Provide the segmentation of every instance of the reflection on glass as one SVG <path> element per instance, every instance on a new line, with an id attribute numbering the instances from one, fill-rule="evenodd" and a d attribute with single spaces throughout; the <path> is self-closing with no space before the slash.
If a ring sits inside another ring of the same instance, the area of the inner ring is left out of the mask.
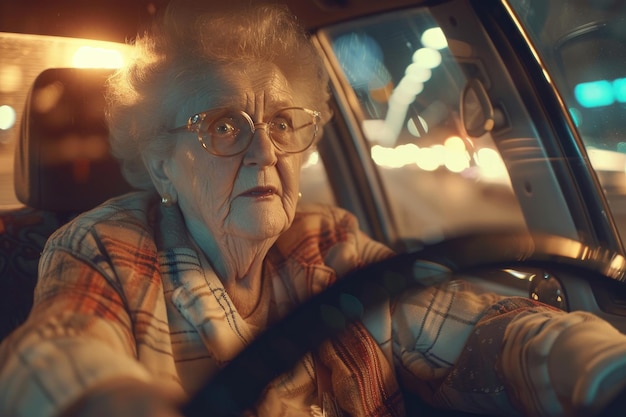
<path id="1" fill-rule="evenodd" d="M 424 31 L 420 39 L 422 44 L 426 47 L 439 50 L 447 47 L 448 43 L 444 33 L 443 32 L 440 27 L 432 27 Z"/>
<path id="2" fill-rule="evenodd" d="M 307 159 L 304 163 L 301 170 L 300 193 L 298 204 L 319 203 L 332 205 L 336 205 L 336 201 L 334 197 L 326 171 L 318 152 L 314 150 L 309 154 Z"/>
<path id="3" fill-rule="evenodd" d="M 623 241 L 626 243 L 626 175 L 625 169 L 626 151 L 626 125 L 623 118 L 626 113 L 626 47 L 626 2 L 620 1 L 613 2 L 580 0 L 511 0 L 512 5 L 520 17 L 562 97 L 587 149 L 590 161 L 600 181 Z M 527 14 L 528 10 L 541 10 L 541 16 Z"/>
<path id="4" fill-rule="evenodd" d="M 16 119 L 16 113 L 14 108 L 10 106 L 6 105 L 0 105 L 0 130 L 7 130 L 11 128 L 15 125 Z"/>
<path id="5" fill-rule="evenodd" d="M 524 225 L 523 217 L 513 194 L 507 171 L 488 133 L 475 141 L 465 136 L 460 117 L 461 92 L 467 80 L 462 66 L 449 45 L 459 45 L 457 41 L 446 37 L 442 28 L 425 7 L 344 26 L 338 26 L 328 31 L 328 42 L 348 84 L 352 89 L 360 107 L 354 114 L 364 115 L 359 121 L 364 137 L 369 141 L 371 158 L 378 168 L 401 238 L 431 240 L 446 235 L 487 226 Z M 465 59 L 472 50 L 470 45 L 466 48 L 454 48 L 463 52 Z"/>
<path id="6" fill-rule="evenodd" d="M 534 275 L 530 281 L 529 294 L 532 299 L 539 301 L 545 304 L 551 305 L 562 310 L 567 310 L 568 307 L 564 288 L 558 279 L 548 273 L 544 273 L 541 275 Z"/>

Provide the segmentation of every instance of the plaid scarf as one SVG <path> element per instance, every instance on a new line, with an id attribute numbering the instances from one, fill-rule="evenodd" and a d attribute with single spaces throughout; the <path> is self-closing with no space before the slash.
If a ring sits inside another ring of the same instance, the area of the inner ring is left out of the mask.
<path id="1" fill-rule="evenodd" d="M 378 345 L 361 323 L 355 323 L 348 326 L 345 332 L 335 339 L 325 342 L 320 348 L 318 353 L 322 364 L 331 370 L 332 391 L 340 408 L 353 417 L 393 417 L 405 415 L 403 399 L 391 366 Z"/>

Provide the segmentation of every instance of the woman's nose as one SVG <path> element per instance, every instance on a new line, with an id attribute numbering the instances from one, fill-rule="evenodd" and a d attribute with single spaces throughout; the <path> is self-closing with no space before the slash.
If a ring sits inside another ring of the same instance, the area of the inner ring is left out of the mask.
<path id="1" fill-rule="evenodd" d="M 252 141 L 248 149 L 246 150 L 244 158 L 244 163 L 252 165 L 272 165 L 276 163 L 277 159 L 277 150 L 269 136 L 269 131 L 267 123 L 255 123 L 255 132 L 254 130 Z"/>

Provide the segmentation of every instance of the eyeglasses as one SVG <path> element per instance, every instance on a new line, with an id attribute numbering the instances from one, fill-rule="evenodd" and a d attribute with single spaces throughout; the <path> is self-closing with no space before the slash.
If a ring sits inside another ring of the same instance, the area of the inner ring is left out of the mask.
<path id="1" fill-rule="evenodd" d="M 254 123 L 252 119 L 246 112 L 224 108 L 210 110 L 195 114 L 189 118 L 186 125 L 169 130 L 170 133 L 188 131 L 196 133 L 201 144 L 209 153 L 218 156 L 234 156 L 244 152 L 250 146 L 255 131 L 260 128 L 265 129 L 270 139 L 276 148 L 285 153 L 296 153 L 303 152 L 312 145 L 318 133 L 321 116 L 320 112 L 300 107 L 288 107 L 277 111 L 271 115 L 267 123 Z"/>

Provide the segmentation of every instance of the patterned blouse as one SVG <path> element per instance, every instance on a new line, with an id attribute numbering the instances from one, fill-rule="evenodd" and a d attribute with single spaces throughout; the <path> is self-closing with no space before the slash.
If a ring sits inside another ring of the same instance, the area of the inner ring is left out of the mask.
<path id="1" fill-rule="evenodd" d="M 56 416 L 90 387 L 118 378 L 135 378 L 192 395 L 204 380 L 241 351 L 263 328 L 352 269 L 390 256 L 393 252 L 360 232 L 355 217 L 341 209 L 323 206 L 300 207 L 291 228 L 280 237 L 264 260 L 262 305 L 269 307 L 252 321 L 241 317 L 207 260 L 189 239 L 180 211 L 175 207 L 162 207 L 153 193 L 139 192 L 111 200 L 60 228 L 48 241 L 41 259 L 34 308 L 26 323 L 0 346 L 0 416 Z M 411 292 L 366 314 L 362 324 L 355 324 L 337 340 L 325 342 L 317 355 L 330 370 L 334 397 L 344 412 L 353 416 L 401 416 L 405 410 L 399 387 L 417 394 L 437 406 L 507 415 L 558 415 L 564 408 L 543 376 L 547 373 L 545 360 L 554 338 L 535 342 L 544 322 L 559 319 L 565 327 L 590 318 L 574 314 L 565 314 L 527 300 L 479 292 L 459 279 Z M 318 398 L 314 362 L 308 354 L 293 370 L 274 381 L 252 413 L 261 416 L 309 416 Z M 544 358 L 534 358 L 533 349 L 544 352 Z"/>

